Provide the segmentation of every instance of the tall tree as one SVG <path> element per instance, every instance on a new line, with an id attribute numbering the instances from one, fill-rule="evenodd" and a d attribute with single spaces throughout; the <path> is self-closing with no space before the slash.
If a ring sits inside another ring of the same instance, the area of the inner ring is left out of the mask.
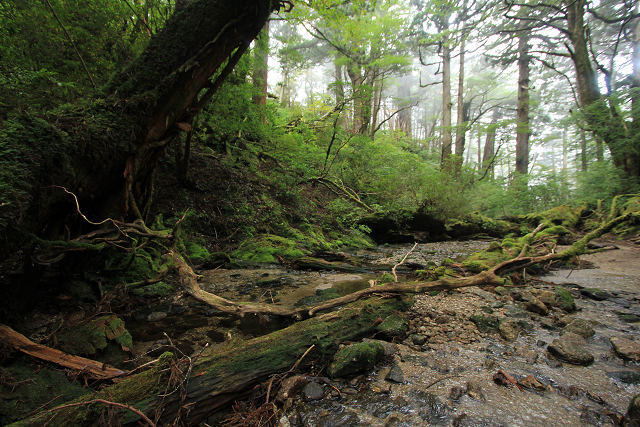
<path id="1" fill-rule="evenodd" d="M 521 175 L 527 175 L 529 166 L 529 138 L 530 134 L 529 113 L 530 60 L 529 53 L 529 38 L 528 34 L 520 33 L 518 43 L 518 89 L 517 102 L 516 125 L 516 149 L 515 153 L 516 157 L 515 172 Z"/>
<path id="2" fill-rule="evenodd" d="M 253 50 L 254 57 L 253 82 L 255 90 L 255 93 L 253 97 L 253 102 L 261 109 L 260 113 L 262 117 L 263 122 L 266 122 L 266 117 L 264 113 L 264 108 L 266 104 L 268 88 L 268 66 L 269 44 L 269 21 L 267 21 L 261 31 L 259 36 L 256 40 L 255 47 Z"/>

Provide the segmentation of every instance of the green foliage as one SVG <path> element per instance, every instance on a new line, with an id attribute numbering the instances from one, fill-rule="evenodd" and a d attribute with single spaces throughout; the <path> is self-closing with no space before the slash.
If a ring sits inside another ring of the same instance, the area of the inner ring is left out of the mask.
<path id="1" fill-rule="evenodd" d="M 231 257 L 258 263 L 273 263 L 277 262 L 277 256 L 281 257 L 286 260 L 291 260 L 305 255 L 305 251 L 299 248 L 297 244 L 293 241 L 282 237 L 271 235 L 261 235 L 243 242 L 238 249 L 231 254 Z"/>

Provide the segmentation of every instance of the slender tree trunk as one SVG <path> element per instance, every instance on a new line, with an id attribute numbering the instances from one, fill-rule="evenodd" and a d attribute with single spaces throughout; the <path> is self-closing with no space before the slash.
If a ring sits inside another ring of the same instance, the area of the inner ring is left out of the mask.
<path id="1" fill-rule="evenodd" d="M 588 167 L 587 164 L 587 144 L 586 133 L 584 129 L 581 129 L 581 134 L 580 145 L 581 151 L 580 155 L 581 159 L 581 171 L 586 172 Z"/>
<path id="2" fill-rule="evenodd" d="M 465 149 L 466 135 L 468 116 L 468 110 L 470 106 L 465 105 L 464 100 L 464 71 L 465 49 L 465 39 L 463 38 L 461 42 L 458 86 L 457 105 L 456 139 L 455 142 L 455 153 L 456 157 L 455 162 L 455 170 L 456 174 L 460 174 Z"/>
<path id="3" fill-rule="evenodd" d="M 528 34 L 519 36 L 519 45 L 518 50 L 519 54 L 518 63 L 519 72 L 517 101 L 516 136 L 516 154 L 515 173 L 523 175 L 527 175 L 529 166 L 529 138 L 530 134 L 529 117 L 529 93 L 530 75 L 529 38 Z"/>
<path id="4" fill-rule="evenodd" d="M 254 104 L 258 106 L 262 121 L 266 124 L 265 106 L 266 106 L 268 86 L 268 64 L 269 42 L 269 20 L 264 25 L 259 37 L 257 38 L 255 48 L 253 49 L 254 57 L 253 81 L 255 92 L 253 99 Z"/>
<path id="5" fill-rule="evenodd" d="M 452 139 L 452 118 L 451 111 L 452 107 L 451 96 L 451 74 L 450 70 L 451 56 L 449 35 L 446 33 L 449 27 L 448 22 L 448 17 L 445 17 L 444 29 L 445 33 L 442 43 L 443 87 L 442 97 L 443 101 L 443 108 L 441 160 L 441 168 L 446 171 L 451 171 Z"/>
<path id="6" fill-rule="evenodd" d="M 499 107 L 494 107 L 493 110 L 492 119 L 488 129 L 485 143 L 483 157 L 482 162 L 482 166 L 483 170 L 490 168 L 490 174 L 492 178 L 494 177 L 495 161 L 494 163 L 495 149 L 495 142 L 497 123 L 501 115 Z"/>

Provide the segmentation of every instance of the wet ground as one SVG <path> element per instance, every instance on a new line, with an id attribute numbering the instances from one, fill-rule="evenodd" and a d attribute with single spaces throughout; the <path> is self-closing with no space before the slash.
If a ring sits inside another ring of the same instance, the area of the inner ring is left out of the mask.
<path id="1" fill-rule="evenodd" d="M 548 276 L 536 278 L 525 288 L 515 288 L 501 294 L 475 288 L 468 288 L 433 296 L 420 296 L 411 311 L 413 336 L 397 345 L 397 352 L 378 367 L 371 375 L 350 381 L 334 381 L 323 399 L 293 405 L 280 425 L 317 426 L 420 426 L 424 425 L 461 426 L 550 426 L 618 425 L 633 395 L 640 393 L 640 366 L 634 361 L 626 360 L 614 351 L 611 344 L 617 337 L 629 339 L 638 351 L 638 325 L 640 313 L 640 248 L 631 244 L 617 243 L 621 249 L 583 257 L 594 264 L 595 269 L 554 271 Z M 589 366 L 579 366 L 554 357 L 547 348 L 577 319 L 584 319 L 596 334 L 586 339 L 581 351 L 595 357 Z M 539 296 L 555 289 L 556 283 L 570 291 L 577 304 L 577 312 L 567 315 L 556 308 L 543 315 L 519 308 L 527 305 L 521 296 L 528 293 Z M 484 316 L 499 321 L 509 317 L 519 324 L 516 340 L 508 340 L 498 331 L 481 332 L 471 320 L 471 316 Z M 583 288 L 598 287 L 609 294 L 603 299 L 593 299 L 583 294 Z M 520 389 L 504 380 L 503 373 L 519 384 Z M 396 381 L 389 381 L 389 369 L 394 369 Z M 625 356 L 637 359 L 633 352 Z"/>

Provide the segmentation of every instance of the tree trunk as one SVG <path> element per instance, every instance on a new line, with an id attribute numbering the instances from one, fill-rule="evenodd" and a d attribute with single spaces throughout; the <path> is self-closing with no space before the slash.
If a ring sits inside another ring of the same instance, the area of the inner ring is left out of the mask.
<path id="1" fill-rule="evenodd" d="M 268 75 L 269 32 L 269 20 L 264 25 L 259 37 L 256 40 L 255 48 L 253 49 L 254 57 L 253 81 L 255 93 L 253 97 L 253 102 L 259 109 L 259 113 L 263 122 L 266 123 L 265 107 L 267 99 L 268 85 L 267 79 Z"/>
<path id="2" fill-rule="evenodd" d="M 443 99 L 442 143 L 441 150 L 441 168 L 446 171 L 451 171 L 452 141 L 452 117 L 451 112 L 452 108 L 451 95 L 451 78 L 450 65 L 451 61 L 450 42 L 448 32 L 448 17 L 445 17 L 445 22 L 443 30 L 445 32 L 442 43 L 443 85 L 442 99 Z"/>
<path id="3" fill-rule="evenodd" d="M 586 133 L 584 129 L 581 129 L 580 136 L 581 136 L 580 143 L 581 171 L 586 172 L 588 167 L 587 164 L 587 144 Z"/>
<path id="4" fill-rule="evenodd" d="M 529 138 L 530 134 L 529 117 L 529 94 L 530 74 L 529 39 L 529 35 L 521 35 L 519 39 L 518 54 L 519 52 L 518 65 L 519 71 L 517 100 L 516 137 L 516 154 L 515 173 L 522 175 L 527 175 L 529 166 Z"/>
<path id="5" fill-rule="evenodd" d="M 494 170 L 495 164 L 494 160 L 495 152 L 495 142 L 497 123 L 501 115 L 499 107 L 494 107 L 491 122 L 488 128 L 484 149 L 483 157 L 482 162 L 482 169 L 486 170 L 490 167 L 490 174 L 493 179 L 494 176 Z"/>
<path id="6" fill-rule="evenodd" d="M 456 157 L 455 172 L 459 174 L 462 166 L 465 147 L 466 137 L 467 123 L 469 119 L 469 114 L 470 104 L 464 104 L 464 70 L 465 48 L 465 39 L 463 38 L 461 43 L 460 52 L 460 60 L 458 85 L 457 108 L 456 138 L 455 145 L 455 153 Z"/>

